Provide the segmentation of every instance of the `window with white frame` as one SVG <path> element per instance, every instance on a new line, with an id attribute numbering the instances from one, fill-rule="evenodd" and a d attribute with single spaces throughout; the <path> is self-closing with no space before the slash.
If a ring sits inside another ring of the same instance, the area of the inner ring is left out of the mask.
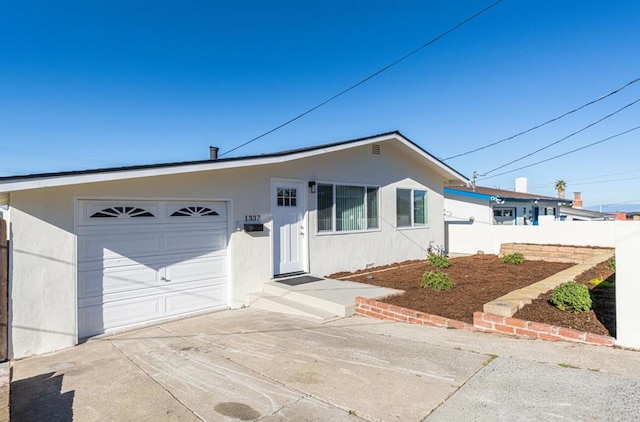
<path id="1" fill-rule="evenodd" d="M 396 227 L 421 227 L 428 225 L 428 196 L 426 190 L 408 189 L 397 188 L 396 193 Z"/>
<path id="2" fill-rule="evenodd" d="M 379 188 L 365 185 L 347 185 L 317 183 L 317 232 L 333 232 L 354 231 L 375 230 L 379 228 L 378 204 Z"/>

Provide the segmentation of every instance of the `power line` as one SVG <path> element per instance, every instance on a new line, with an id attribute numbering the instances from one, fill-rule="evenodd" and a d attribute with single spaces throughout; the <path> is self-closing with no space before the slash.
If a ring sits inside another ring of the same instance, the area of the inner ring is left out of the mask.
<path id="1" fill-rule="evenodd" d="M 587 182 L 577 183 L 573 183 L 572 186 L 578 186 L 587 185 L 598 184 L 616 182 L 622 181 L 635 180 L 640 179 L 640 176 L 636 177 L 622 178 L 616 179 L 606 180 Z"/>
<path id="2" fill-rule="evenodd" d="M 609 93 L 582 105 L 561 115 L 542 123 L 508 137 L 488 144 L 484 146 L 442 159 L 445 161 L 467 155 L 497 145 L 533 131 L 561 119 L 582 109 L 598 102 L 621 91 L 627 87 L 639 81 L 640 81 L 640 78 L 637 78 L 614 90 Z"/>
<path id="3" fill-rule="evenodd" d="M 543 163 L 565 156 L 601 143 L 634 131 L 640 129 L 640 125 L 635 127 L 627 130 L 603 139 L 599 141 L 569 151 L 537 162 L 524 166 L 511 170 L 506 171 L 501 173 L 480 179 L 483 180 L 496 177 L 507 174 L 527 168 Z"/>
<path id="4" fill-rule="evenodd" d="M 635 173 L 640 171 L 640 169 L 635 169 L 637 170 L 632 170 L 620 172 L 610 173 L 587 177 L 567 180 L 566 181 L 567 184 L 573 184 L 578 181 L 597 179 L 601 177 L 606 177 L 624 174 Z M 541 188 L 547 187 L 555 183 L 555 181 L 550 181 L 545 183 L 541 183 L 533 186 L 528 186 L 532 189 Z"/>
<path id="5" fill-rule="evenodd" d="M 522 160 L 549 148 L 562 142 L 569 138 L 574 136 L 596 125 L 620 112 L 633 105 L 640 102 L 640 97 L 638 99 L 624 106 L 602 118 L 560 139 L 534 151 L 530 153 L 524 155 L 518 158 L 507 163 L 499 166 L 482 174 L 483 177 L 489 175 L 489 174 Z"/>
<path id="6" fill-rule="evenodd" d="M 479 16 L 501 3 L 504 0 L 499 0 L 470 16 L 444 32 L 393 62 L 387 65 L 347 88 L 315 106 L 301 113 L 287 121 L 219 155 L 223 156 L 258 140 L 270 134 L 316 110 L 341 96 L 356 88 L 384 72 L 425 48 L 433 44 L 464 25 Z"/>
<path id="7" fill-rule="evenodd" d="M 640 175 L 635 177 L 622 178 L 607 180 L 603 180 L 588 182 L 583 182 L 579 183 L 571 182 L 567 181 L 567 185 L 574 186 L 579 186 L 588 185 L 599 184 L 616 182 L 640 179 Z M 546 186 L 532 186 L 529 188 L 533 189 L 541 187 L 545 187 L 549 185 L 544 185 Z"/>

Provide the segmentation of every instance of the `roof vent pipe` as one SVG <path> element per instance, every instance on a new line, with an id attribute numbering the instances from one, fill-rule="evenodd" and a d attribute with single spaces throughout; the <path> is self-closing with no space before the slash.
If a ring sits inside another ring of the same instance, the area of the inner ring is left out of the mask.
<path id="1" fill-rule="evenodd" d="M 214 161 L 217 160 L 218 160 L 218 154 L 219 148 L 217 147 L 211 146 L 209 147 L 210 153 L 210 160 Z"/>

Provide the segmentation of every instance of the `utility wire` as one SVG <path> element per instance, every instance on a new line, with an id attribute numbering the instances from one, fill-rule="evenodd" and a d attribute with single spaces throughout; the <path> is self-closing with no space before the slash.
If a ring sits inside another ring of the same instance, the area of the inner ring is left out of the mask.
<path id="1" fill-rule="evenodd" d="M 547 125 L 561 119 L 582 109 L 598 102 L 621 91 L 627 87 L 639 81 L 640 81 L 640 78 L 637 78 L 614 90 L 609 93 L 582 105 L 561 115 L 542 123 L 503 139 L 493 142 L 481 147 L 445 158 L 441 161 L 446 161 L 480 151 L 513 139 Z"/>
<path id="2" fill-rule="evenodd" d="M 636 177 L 623 178 L 607 180 L 595 181 L 588 182 L 574 183 L 570 184 L 573 186 L 589 185 L 616 182 L 622 181 L 635 180 L 640 179 L 640 175 Z"/>
<path id="3" fill-rule="evenodd" d="M 221 156 L 226 155 L 282 128 L 312 112 L 363 84 L 417 53 L 421 50 L 433 44 L 464 25 L 479 16 L 501 3 L 504 0 L 499 0 L 470 16 L 444 32 L 393 62 L 387 65 L 347 88 L 324 101 L 272 129 L 257 136 L 219 155 Z"/>
<path id="4" fill-rule="evenodd" d="M 578 183 L 567 181 L 567 185 L 572 186 L 570 187 L 577 186 L 600 184 L 610 183 L 623 181 L 636 180 L 640 179 L 640 175 L 635 177 L 621 178 L 616 179 L 602 180 L 587 182 L 578 182 Z M 540 186 L 531 186 L 528 188 L 532 189 L 536 188 L 540 188 Z M 611 189 L 605 190 L 610 193 Z M 542 187 L 548 187 L 550 184 L 547 185 Z"/>
<path id="5" fill-rule="evenodd" d="M 581 178 L 566 180 L 566 183 L 572 185 L 576 184 L 575 182 L 586 180 L 597 179 L 602 177 L 606 177 L 619 175 L 632 173 L 636 173 L 640 171 L 640 169 L 635 169 L 637 170 L 632 170 L 620 172 L 611 173 L 603 174 Z M 533 186 L 529 186 L 530 189 L 542 188 L 547 187 L 555 183 L 555 181 L 550 181 L 545 183 L 541 183 Z M 591 183 L 599 183 L 597 182 L 588 182 Z"/>
<path id="6" fill-rule="evenodd" d="M 549 148 L 562 142 L 569 138 L 574 136 L 596 125 L 620 112 L 630 107 L 639 102 L 640 102 L 640 97 L 638 99 L 624 106 L 600 119 L 560 139 L 534 151 L 509 162 L 505 164 L 499 166 L 484 173 L 479 176 L 483 177 L 489 175 L 489 174 L 522 160 Z"/>
<path id="7" fill-rule="evenodd" d="M 627 130 L 595 142 L 569 151 L 537 162 L 524 166 L 511 170 L 506 171 L 501 173 L 480 179 L 483 180 L 503 175 L 534 166 L 543 163 L 565 156 L 579 151 L 615 138 L 634 131 L 640 129 L 640 125 L 635 127 Z"/>

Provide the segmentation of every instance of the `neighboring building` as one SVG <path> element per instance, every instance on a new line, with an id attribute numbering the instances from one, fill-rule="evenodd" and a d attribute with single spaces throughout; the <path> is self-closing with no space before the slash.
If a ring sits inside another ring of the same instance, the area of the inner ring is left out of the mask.
<path id="1" fill-rule="evenodd" d="M 568 207 L 562 206 L 560 209 L 560 214 L 561 220 L 566 221 L 607 221 L 619 219 L 615 214 L 609 213 L 605 213 L 572 207 Z"/>
<path id="2" fill-rule="evenodd" d="M 556 219 L 560 219 L 560 206 L 572 203 L 564 199 L 514 191 L 484 187 L 454 186 L 444 188 L 445 200 L 445 219 L 450 222 L 472 221 L 478 223 L 497 225 L 537 225 L 541 216 L 551 216 Z M 522 185 L 522 177 L 518 183 Z"/>
<path id="3" fill-rule="evenodd" d="M 276 276 L 299 272 L 321 275 L 424 257 L 429 242 L 444 243 L 444 185 L 468 183 L 464 176 L 437 159 L 397 131 L 354 140 L 272 154 L 235 158 L 217 159 L 216 148 L 211 151 L 211 160 L 8 177 L 0 178 L 0 203 L 9 205 L 11 270 L 10 275 L 10 350 L 13 358 L 48 352 L 75 345 L 79 339 L 102 333 L 110 333 L 183 315 L 246 305 L 250 294 L 262 290 L 263 283 Z"/>

